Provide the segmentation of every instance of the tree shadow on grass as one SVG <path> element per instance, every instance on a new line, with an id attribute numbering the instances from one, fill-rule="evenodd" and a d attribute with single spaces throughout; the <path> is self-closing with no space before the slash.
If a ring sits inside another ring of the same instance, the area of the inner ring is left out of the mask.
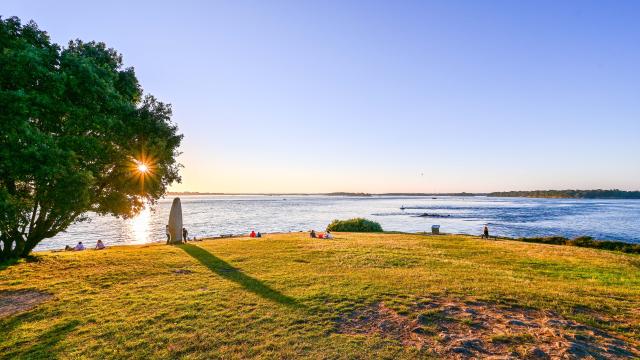
<path id="1" fill-rule="evenodd" d="M 0 271 L 4 270 L 12 266 L 19 264 L 23 262 L 32 263 L 38 262 L 40 261 L 40 257 L 32 255 L 30 255 L 25 258 L 21 259 L 22 258 L 14 258 L 6 259 L 2 261 L 0 261 Z"/>
<path id="2" fill-rule="evenodd" d="M 221 259 L 215 256 L 203 248 L 189 244 L 178 245 L 188 254 L 197 260 L 219 276 L 239 284 L 247 290 L 252 292 L 257 295 L 269 300 L 274 301 L 283 305 L 294 307 L 303 307 L 295 298 L 287 296 L 269 287 L 259 280 L 245 274 Z"/>
<path id="3" fill-rule="evenodd" d="M 6 355 L 8 359 L 34 359 L 32 358 L 53 359 L 58 358 L 58 351 L 63 349 L 56 349 L 57 344 L 61 341 L 80 324 L 80 320 L 72 320 L 58 324 L 44 332 L 33 341 L 31 346 L 27 348 L 18 348 Z M 1 354 L 0 358 L 4 358 L 5 354 Z"/>

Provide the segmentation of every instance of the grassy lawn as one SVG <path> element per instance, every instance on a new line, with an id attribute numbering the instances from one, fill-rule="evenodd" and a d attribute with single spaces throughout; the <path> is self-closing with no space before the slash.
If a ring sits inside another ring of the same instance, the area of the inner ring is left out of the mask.
<path id="1" fill-rule="evenodd" d="M 506 351 L 523 355 L 537 343 L 539 324 L 516 329 L 515 317 L 523 321 L 560 321 L 564 333 L 555 335 L 573 347 L 581 337 L 598 336 L 600 329 L 635 350 L 640 342 L 640 256 L 591 249 L 505 241 L 490 241 L 459 235 L 428 236 L 401 234 L 338 234 L 334 240 L 309 239 L 307 233 L 269 235 L 261 239 L 240 238 L 197 242 L 179 246 L 153 245 L 113 247 L 103 251 L 40 253 L 36 262 L 22 262 L 0 270 L 0 294 L 30 289 L 52 295 L 33 309 L 0 317 L 0 358 L 185 358 L 189 359 L 224 358 L 397 358 L 436 357 L 454 354 L 465 356 L 445 335 L 465 327 L 477 333 L 475 340 L 490 351 Z M 512 326 L 491 323 L 498 315 Z M 418 325 L 408 336 L 403 327 Z M 632 357 L 631 353 L 620 350 L 617 355 Z"/>

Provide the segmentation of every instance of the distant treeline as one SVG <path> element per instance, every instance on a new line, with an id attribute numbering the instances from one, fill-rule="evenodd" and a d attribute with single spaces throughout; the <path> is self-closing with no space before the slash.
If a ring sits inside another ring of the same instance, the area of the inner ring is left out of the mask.
<path id="1" fill-rule="evenodd" d="M 247 195 L 252 196 L 256 195 L 273 196 L 302 196 L 300 195 L 309 196 L 317 195 L 334 196 L 373 196 L 369 193 L 359 192 L 343 192 L 321 193 L 234 193 L 212 192 L 198 192 L 184 191 L 182 192 L 167 192 L 167 195 L 173 196 L 188 195 Z"/>
<path id="2" fill-rule="evenodd" d="M 335 196 L 347 196 L 368 197 L 373 195 L 369 193 L 359 192 L 334 192 L 330 193 L 322 194 L 320 195 Z"/>
<path id="3" fill-rule="evenodd" d="M 428 196 L 432 197 L 439 196 L 479 196 L 502 197 L 517 197 L 540 198 L 565 198 L 588 199 L 640 199 L 640 191 L 625 191 L 616 189 L 608 190 L 546 190 L 524 191 L 513 191 L 486 193 L 469 193 L 465 192 L 455 193 L 379 193 L 375 194 L 360 192 L 343 192 L 321 193 L 226 193 L 204 192 L 169 192 L 166 194 L 170 196 L 181 195 L 256 195 L 279 196 L 307 195 L 344 196 L 349 196 L 366 197 L 375 195 L 380 196 Z"/>
<path id="4" fill-rule="evenodd" d="M 388 196 L 472 196 L 487 195 L 483 193 L 473 193 L 461 192 L 459 193 L 383 193 L 377 194 L 375 195 Z"/>
<path id="5" fill-rule="evenodd" d="M 589 199 L 640 199 L 640 191 L 625 191 L 616 189 L 606 190 L 599 189 L 597 190 L 547 190 L 525 191 L 517 191 L 497 192 L 489 193 L 488 196 L 495 197 L 517 197 L 540 198 L 566 198 Z"/>

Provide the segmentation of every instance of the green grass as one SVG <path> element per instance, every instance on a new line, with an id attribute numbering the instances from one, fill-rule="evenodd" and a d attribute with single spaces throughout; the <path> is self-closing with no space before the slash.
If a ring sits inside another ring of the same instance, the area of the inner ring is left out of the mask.
<path id="1" fill-rule="evenodd" d="M 267 236 L 261 239 L 229 239 L 198 242 L 179 246 L 153 245 L 115 247 L 100 251 L 40 253 L 37 261 L 21 262 L 0 269 L 0 290 L 35 289 L 53 294 L 53 298 L 32 310 L 0 320 L 0 358 L 167 358 L 205 359 L 210 358 L 411 358 L 426 356 L 417 350 L 378 336 L 336 334 L 336 319 L 366 305 L 382 302 L 399 313 L 414 318 L 423 312 L 425 325 L 440 314 L 417 310 L 416 305 L 435 297 L 486 301 L 555 311 L 566 317 L 606 329 L 632 341 L 640 340 L 640 256 L 593 249 L 506 241 L 488 241 L 460 235 L 431 236 L 400 234 L 336 234 L 336 240 L 309 239 L 306 233 Z"/>

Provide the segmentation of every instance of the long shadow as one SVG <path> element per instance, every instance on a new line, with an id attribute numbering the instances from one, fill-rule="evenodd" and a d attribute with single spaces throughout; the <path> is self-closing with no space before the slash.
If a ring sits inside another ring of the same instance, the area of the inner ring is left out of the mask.
<path id="1" fill-rule="evenodd" d="M 40 258 L 36 256 L 30 255 L 23 259 L 16 258 L 12 258 L 1 261 L 0 262 L 0 271 L 4 270 L 12 266 L 22 263 L 21 259 L 25 261 L 24 262 L 30 263 L 39 262 Z"/>
<path id="2" fill-rule="evenodd" d="M 266 299 L 288 306 L 295 307 L 302 307 L 294 298 L 285 295 L 273 289 L 259 280 L 245 274 L 221 259 L 215 256 L 203 248 L 189 244 L 178 245 L 188 254 L 194 258 L 218 275 L 226 279 L 237 283 L 241 285 L 247 290 Z"/>

